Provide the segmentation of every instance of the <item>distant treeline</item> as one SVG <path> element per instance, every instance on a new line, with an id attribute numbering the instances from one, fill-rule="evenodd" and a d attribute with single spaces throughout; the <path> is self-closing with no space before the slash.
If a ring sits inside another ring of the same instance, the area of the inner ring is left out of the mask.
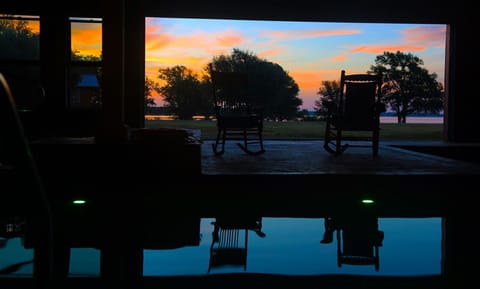
<path id="1" fill-rule="evenodd" d="M 152 115 L 169 115 L 170 113 L 168 111 L 166 107 L 160 106 L 148 106 L 145 111 L 145 114 Z"/>
<path id="2" fill-rule="evenodd" d="M 150 115 L 170 115 L 166 107 L 160 106 L 148 106 L 146 109 L 145 114 Z M 443 117 L 443 113 L 436 114 L 428 113 L 412 113 L 407 116 L 414 117 Z M 382 116 L 390 116 L 392 117 L 396 116 L 396 112 L 385 112 L 380 115 Z M 316 116 L 315 111 L 309 111 L 309 115 L 312 116 Z"/>

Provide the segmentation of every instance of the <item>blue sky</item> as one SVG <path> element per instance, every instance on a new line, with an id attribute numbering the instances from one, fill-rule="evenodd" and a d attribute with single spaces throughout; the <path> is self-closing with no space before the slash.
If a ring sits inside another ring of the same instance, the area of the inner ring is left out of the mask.
<path id="1" fill-rule="evenodd" d="M 320 97 L 317 93 L 323 80 L 338 80 L 342 69 L 350 73 L 364 73 L 374 64 L 375 57 L 385 51 L 411 53 L 421 58 L 424 62 L 424 66 L 429 72 L 438 74 L 437 81 L 444 83 L 446 24 L 390 24 L 302 22 L 270 21 L 195 19 L 177 18 L 146 18 L 146 76 L 157 80 L 158 69 L 178 65 L 184 65 L 200 75 L 203 68 L 214 56 L 222 54 L 229 55 L 234 47 L 251 52 L 263 59 L 280 64 L 298 84 L 300 88 L 299 97 L 303 99 L 302 109 L 313 109 L 314 101 Z M 157 104 L 161 104 L 161 97 L 156 97 Z"/>

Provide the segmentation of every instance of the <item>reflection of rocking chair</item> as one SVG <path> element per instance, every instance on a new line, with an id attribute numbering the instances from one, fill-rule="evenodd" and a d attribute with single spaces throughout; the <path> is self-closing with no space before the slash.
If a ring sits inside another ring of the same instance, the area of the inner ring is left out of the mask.
<path id="1" fill-rule="evenodd" d="M 337 230 L 337 257 L 338 267 L 342 267 L 342 264 L 353 265 L 374 265 L 376 271 L 379 271 L 379 248 L 382 244 L 383 236 L 383 231 L 364 232 L 361 228 L 350 228 L 347 230 L 343 229 L 341 230 Z"/>
<path id="2" fill-rule="evenodd" d="M 325 230 L 323 238 L 319 243 L 326 244 L 333 242 L 334 233 L 336 230 L 337 244 L 337 263 L 339 268 L 343 265 L 374 265 L 375 270 L 378 271 L 380 266 L 379 259 L 379 247 L 383 246 L 384 232 L 378 229 L 378 217 L 367 214 L 365 215 L 356 215 L 353 219 L 348 219 L 343 217 L 331 218 L 325 218 Z"/>
<path id="3" fill-rule="evenodd" d="M 366 145 L 372 147 L 374 156 L 378 154 L 379 136 L 380 113 L 385 111 L 385 105 L 380 102 L 380 93 L 382 81 L 381 76 L 365 74 L 357 74 L 347 75 L 342 69 L 339 90 L 335 101 L 326 102 L 327 112 L 326 126 L 324 142 L 324 147 L 327 152 L 337 155 L 342 154 L 348 146 L 366 146 L 364 145 L 353 145 L 343 142 L 349 140 L 371 141 L 371 145 Z M 353 131 L 357 132 L 357 136 L 352 136 L 348 137 L 343 133 L 346 131 Z M 363 132 L 371 132 L 371 136 L 363 136 L 358 132 Z"/>
<path id="4" fill-rule="evenodd" d="M 210 258 L 208 272 L 210 272 L 213 267 L 236 266 L 241 266 L 245 271 L 247 266 L 248 229 L 240 229 L 236 228 L 219 226 L 215 223 L 215 229 L 212 238 L 212 243 L 210 249 Z"/>
<path id="5" fill-rule="evenodd" d="M 212 268 L 227 267 L 241 267 L 245 271 L 247 268 L 248 233 L 249 230 L 253 230 L 257 235 L 263 238 L 265 235 L 261 230 L 261 218 L 248 218 L 244 220 L 239 218 L 218 218 L 211 224 L 214 224 L 214 230 L 212 234 L 212 242 L 210 248 L 210 258 L 208 272 L 210 272 Z"/>
<path id="6" fill-rule="evenodd" d="M 243 144 L 238 142 L 239 147 L 244 151 L 249 154 L 255 155 L 264 153 L 263 140 L 262 136 L 263 130 L 263 113 L 261 109 L 253 104 L 251 99 L 248 96 L 248 74 L 237 72 L 225 72 L 211 71 L 211 76 L 216 118 L 217 122 L 217 135 L 215 143 L 213 145 L 213 150 L 216 155 L 220 155 L 224 153 L 224 147 L 226 139 L 237 140 L 243 140 Z M 251 150 L 249 145 L 259 145 L 258 150 Z"/>

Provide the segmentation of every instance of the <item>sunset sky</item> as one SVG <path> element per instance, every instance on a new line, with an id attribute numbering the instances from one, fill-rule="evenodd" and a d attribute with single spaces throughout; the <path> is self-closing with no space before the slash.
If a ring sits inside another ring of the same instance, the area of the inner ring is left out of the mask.
<path id="1" fill-rule="evenodd" d="M 146 18 L 146 57 L 145 62 L 146 76 L 154 80 L 158 80 L 158 69 L 182 64 L 196 73 L 201 73 L 206 64 L 211 61 L 214 56 L 231 54 L 234 47 L 253 53 L 262 59 L 279 64 L 295 79 L 300 88 L 299 97 L 303 99 L 302 109 L 313 109 L 314 101 L 320 97 L 316 93 L 324 80 L 338 80 L 342 69 L 350 73 L 365 73 L 374 63 L 375 57 L 386 51 L 411 53 L 421 58 L 424 62 L 424 66 L 429 72 L 438 74 L 437 81 L 444 83 L 446 26 L 442 24 L 377 24 L 267 21 L 226 20 L 173 18 Z M 82 54 L 98 54 L 101 49 L 101 24 L 93 27 L 79 27 L 72 30 L 72 43 L 77 43 L 73 48 L 80 50 Z M 158 105 L 162 104 L 161 97 L 157 96 L 155 100 Z M 97 33 L 91 33 L 98 28 Z M 85 31 L 91 31 L 86 36 Z M 84 23 L 85 26 L 93 24 Z"/>
<path id="2" fill-rule="evenodd" d="M 73 22 L 71 26 L 71 42 L 72 50 L 79 51 L 79 54 L 85 55 L 89 55 L 100 56 L 102 49 L 102 24 L 99 22 Z"/>

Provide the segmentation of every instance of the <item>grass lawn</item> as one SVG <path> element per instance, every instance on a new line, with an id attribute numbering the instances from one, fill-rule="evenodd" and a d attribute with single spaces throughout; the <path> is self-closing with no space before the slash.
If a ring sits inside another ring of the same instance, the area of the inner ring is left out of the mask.
<path id="1" fill-rule="evenodd" d="M 264 139 L 323 139 L 325 130 L 325 121 L 293 121 L 291 122 L 264 122 Z M 386 123 L 381 125 L 380 138 L 383 140 L 442 140 L 443 128 L 443 124 L 419 124 L 415 123 L 409 124 L 398 124 Z M 201 139 L 206 140 L 215 139 L 216 135 L 216 122 L 208 120 L 149 120 L 145 122 L 145 128 L 176 128 L 201 129 Z M 352 132 L 345 132 L 350 134 Z"/>

